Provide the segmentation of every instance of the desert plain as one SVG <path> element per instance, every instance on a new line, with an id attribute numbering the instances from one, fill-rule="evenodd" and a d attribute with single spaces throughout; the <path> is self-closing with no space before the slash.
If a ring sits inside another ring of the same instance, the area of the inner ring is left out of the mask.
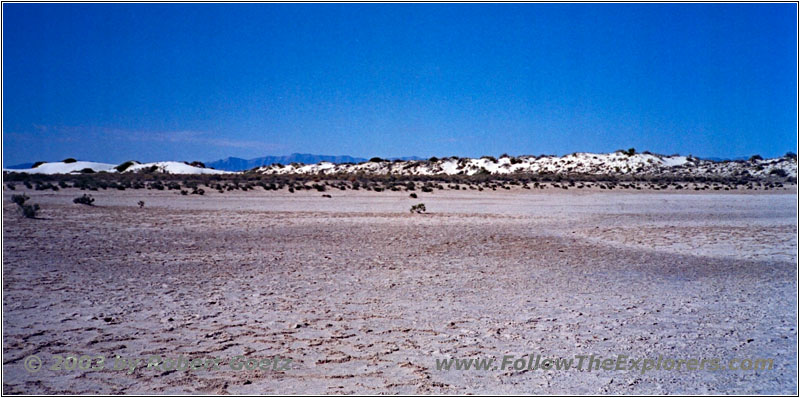
<path id="1" fill-rule="evenodd" d="M 343 191 L 324 198 L 318 192 L 256 191 L 184 196 L 172 191 L 94 191 L 95 207 L 71 203 L 82 191 L 75 189 L 47 192 L 3 189 L 3 394 L 384 394 L 797 394 L 797 191 L 793 188 L 763 192 L 729 192 L 557 190 L 437 191 L 411 199 L 406 192 Z M 773 369 L 701 371 L 514 370 L 436 370 L 436 359 L 521 356 L 533 353 L 548 357 L 599 356 L 603 357 L 668 358 L 773 359 Z M 204 358 L 289 358 L 292 364 L 286 370 L 179 370 L 137 369 L 131 372 L 109 369 L 115 356 L 127 358 L 169 357 Z M 105 356 L 106 368 L 99 370 L 49 370 L 55 355 Z M 9 196 L 23 191 L 42 207 L 38 220 L 23 218 Z M 45 361 L 37 372 L 27 372 L 23 362 L 32 354 Z M 410 214 L 409 207 L 424 202 L 427 214 Z"/>

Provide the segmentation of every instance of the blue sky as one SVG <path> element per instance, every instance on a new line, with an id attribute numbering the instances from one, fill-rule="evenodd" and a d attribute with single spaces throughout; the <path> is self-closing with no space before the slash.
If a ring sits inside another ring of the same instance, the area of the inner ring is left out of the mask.
<path id="1" fill-rule="evenodd" d="M 796 4 L 7 4 L 3 5 L 3 152 L 5 165 L 70 157 L 116 163 L 128 160 L 211 160 L 231 156 L 247 158 L 296 152 L 367 157 L 526 154 L 563 154 L 579 151 L 607 152 L 622 148 L 719 157 L 752 155 L 779 156 L 797 147 Z"/>

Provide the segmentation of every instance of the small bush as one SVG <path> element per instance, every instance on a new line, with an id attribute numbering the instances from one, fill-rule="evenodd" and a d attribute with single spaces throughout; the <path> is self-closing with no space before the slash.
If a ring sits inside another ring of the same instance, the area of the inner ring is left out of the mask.
<path id="1" fill-rule="evenodd" d="M 374 157 L 370 159 L 369 162 L 384 162 L 385 160 L 379 157 Z"/>
<path id="2" fill-rule="evenodd" d="M 36 216 L 39 210 L 40 210 L 40 206 L 37 204 L 34 204 L 30 205 L 23 205 L 21 206 L 21 210 L 24 216 L 28 218 L 36 218 Z"/>
<path id="3" fill-rule="evenodd" d="M 89 168 L 85 168 L 81 170 L 80 169 L 80 173 L 87 174 L 91 173 L 95 173 L 95 171 L 93 169 Z"/>
<path id="4" fill-rule="evenodd" d="M 23 195 L 12 195 L 11 199 L 13 203 L 17 204 L 21 211 L 23 215 L 28 218 L 35 218 L 41 207 L 37 204 L 25 204 L 26 200 L 30 199 L 27 195 L 21 194 Z"/>
<path id="5" fill-rule="evenodd" d="M 779 177 L 785 177 L 788 175 L 786 171 L 782 169 L 778 168 L 771 170 L 769 174 L 772 175 L 776 175 Z"/>
<path id="6" fill-rule="evenodd" d="M 17 189 L 16 188 L 16 186 L 12 183 L 7 183 L 6 185 L 8 189 L 13 190 Z"/>
<path id="7" fill-rule="evenodd" d="M 763 160 L 763 158 L 759 155 L 758 154 L 751 156 L 749 159 L 750 162 L 758 161 L 759 160 Z"/>
<path id="8" fill-rule="evenodd" d="M 138 204 L 139 208 L 143 208 L 145 206 L 145 202 L 140 200 L 137 204 Z"/>
<path id="9" fill-rule="evenodd" d="M 73 163 L 77 162 L 77 160 L 73 158 L 67 158 L 62 161 L 64 163 Z"/>
<path id="10" fill-rule="evenodd" d="M 87 194 L 84 194 L 80 197 L 78 197 L 73 199 L 73 203 L 77 204 L 81 204 L 85 205 L 92 206 L 95 200 L 92 196 Z"/>
<path id="11" fill-rule="evenodd" d="M 116 170 L 121 173 L 128 169 L 130 167 L 137 163 L 138 162 L 134 161 L 130 160 L 132 161 L 127 161 L 115 167 Z"/>
<path id="12" fill-rule="evenodd" d="M 411 198 L 416 198 L 418 197 L 416 193 L 412 193 L 408 196 Z"/>
<path id="13" fill-rule="evenodd" d="M 19 195 L 15 194 L 11 196 L 11 198 L 12 202 L 20 206 L 22 206 L 29 198 L 27 195 L 23 194 Z"/>
<path id="14" fill-rule="evenodd" d="M 797 159 L 797 154 L 796 154 L 792 152 L 787 152 L 785 155 L 785 157 L 796 161 Z"/>
<path id="15" fill-rule="evenodd" d="M 418 203 L 420 204 L 413 205 L 411 206 L 410 211 L 412 213 L 418 213 L 416 214 L 424 213 L 426 212 L 426 208 L 424 204 L 422 203 Z"/>

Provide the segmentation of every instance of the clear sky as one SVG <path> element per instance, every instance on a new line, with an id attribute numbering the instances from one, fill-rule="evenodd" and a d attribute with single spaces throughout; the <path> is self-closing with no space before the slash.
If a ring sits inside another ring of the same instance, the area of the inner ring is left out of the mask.
<path id="1" fill-rule="evenodd" d="M 797 5 L 793 4 L 7 4 L 3 4 L 3 152 L 5 165 L 70 157 L 115 163 L 127 160 L 213 160 L 229 156 L 248 158 L 297 152 L 367 157 L 526 154 L 564 154 L 577 151 L 608 152 L 623 148 L 712 157 L 779 156 L 797 147 Z"/>

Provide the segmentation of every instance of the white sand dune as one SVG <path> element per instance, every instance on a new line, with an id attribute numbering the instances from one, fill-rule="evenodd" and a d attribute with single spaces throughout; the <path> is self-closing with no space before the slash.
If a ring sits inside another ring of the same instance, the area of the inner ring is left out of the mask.
<path id="1" fill-rule="evenodd" d="M 81 161 L 68 163 L 62 162 L 50 162 L 44 163 L 34 168 L 26 169 L 4 169 L 3 172 L 12 172 L 34 174 L 62 174 L 81 173 L 88 168 L 93 172 L 97 172 L 118 173 L 117 169 L 118 165 L 104 163 Z M 176 174 L 228 174 L 232 172 L 192 166 L 183 162 L 171 161 L 163 162 L 141 163 L 136 162 L 122 171 L 126 173 L 148 170 L 154 167 L 159 173 Z"/>

